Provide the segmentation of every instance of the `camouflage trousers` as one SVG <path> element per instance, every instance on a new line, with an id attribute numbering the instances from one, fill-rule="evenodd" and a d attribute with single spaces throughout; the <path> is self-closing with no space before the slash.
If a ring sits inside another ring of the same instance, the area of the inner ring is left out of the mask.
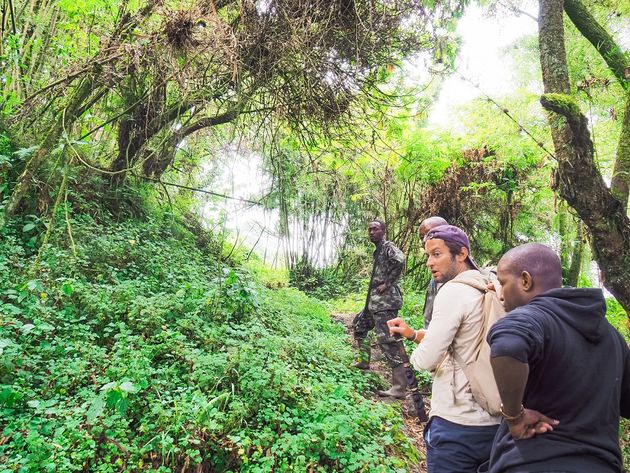
<path id="1" fill-rule="evenodd" d="M 410 364 L 409 359 L 402 341 L 391 336 L 386 322 L 397 316 L 397 310 L 383 311 L 379 311 L 374 313 L 364 310 L 357 315 L 353 321 L 353 331 L 354 337 L 357 341 L 360 351 L 364 349 L 367 353 L 361 355 L 360 361 L 367 361 L 369 365 L 369 344 L 366 348 L 368 334 L 370 330 L 375 329 L 378 343 L 391 368 L 393 369 L 401 365 L 405 366 L 405 377 L 407 381 L 407 390 L 409 391 L 418 419 L 422 422 L 428 422 L 428 417 L 424 405 L 423 397 L 420 391 L 414 371 Z"/>
<path id="2" fill-rule="evenodd" d="M 360 349 L 364 344 L 370 330 L 375 329 L 377 341 L 381 349 L 391 368 L 394 368 L 402 364 L 409 364 L 409 359 L 402 341 L 391 336 L 387 324 L 388 321 L 397 317 L 398 310 L 393 310 L 373 312 L 363 310 L 357 315 L 353 321 L 353 334 L 358 343 Z"/>

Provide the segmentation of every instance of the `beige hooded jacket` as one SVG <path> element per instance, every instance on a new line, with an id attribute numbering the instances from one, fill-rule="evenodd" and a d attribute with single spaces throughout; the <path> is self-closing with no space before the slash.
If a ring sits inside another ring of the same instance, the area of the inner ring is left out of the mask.
<path id="1" fill-rule="evenodd" d="M 435 299 L 431 323 L 422 342 L 413 351 L 410 360 L 414 368 L 432 371 L 433 381 L 430 417 L 437 416 L 461 425 L 480 426 L 500 424 L 500 416 L 492 416 L 484 410 L 475 402 L 467 379 L 462 369 L 449 354 L 453 347 L 464 360 L 468 360 L 473 355 L 475 342 L 477 341 L 482 321 L 483 293 L 472 287 L 462 284 L 446 282 L 440 289 Z M 478 270 L 470 270 L 460 274 L 465 277 L 481 276 Z"/>

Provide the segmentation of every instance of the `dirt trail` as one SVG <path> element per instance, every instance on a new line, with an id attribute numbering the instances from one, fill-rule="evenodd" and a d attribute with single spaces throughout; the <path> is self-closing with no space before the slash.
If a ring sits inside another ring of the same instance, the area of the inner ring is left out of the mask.
<path id="1" fill-rule="evenodd" d="M 412 401 L 409 396 L 403 401 L 390 400 L 374 394 L 372 399 L 379 402 L 395 402 L 402 403 L 403 407 L 403 417 L 405 434 L 421 453 L 423 458 L 425 457 L 425 447 L 422 434 L 425 423 L 419 423 L 418 419 L 413 415 L 414 411 Z M 370 371 L 378 374 L 384 379 L 389 382 L 391 381 L 391 371 L 385 361 L 377 344 L 372 344 L 372 356 L 373 360 L 370 365 Z M 350 334 L 351 324 L 355 314 L 346 314 L 341 313 L 332 315 L 333 320 L 343 324 Z M 409 473 L 427 473 L 426 464 L 423 459 L 418 465 L 409 465 Z M 428 392 L 423 392 L 425 399 L 425 404 L 428 410 Z"/>

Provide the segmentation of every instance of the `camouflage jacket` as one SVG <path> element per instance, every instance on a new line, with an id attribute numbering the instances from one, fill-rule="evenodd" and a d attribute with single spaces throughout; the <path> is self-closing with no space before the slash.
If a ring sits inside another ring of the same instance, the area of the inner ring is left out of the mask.
<path id="1" fill-rule="evenodd" d="M 405 255 L 391 241 L 383 240 L 378 244 L 374 254 L 374 262 L 372 274 L 369 287 L 366 306 L 369 311 L 374 312 L 388 310 L 396 310 L 401 308 L 402 304 L 402 292 L 399 285 L 400 278 L 405 264 Z M 379 294 L 375 289 L 382 284 L 386 284 L 385 290 Z"/>

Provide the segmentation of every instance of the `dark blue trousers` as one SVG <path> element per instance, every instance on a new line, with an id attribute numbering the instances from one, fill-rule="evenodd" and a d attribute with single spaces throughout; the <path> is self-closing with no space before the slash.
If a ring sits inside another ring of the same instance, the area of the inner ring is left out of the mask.
<path id="1" fill-rule="evenodd" d="M 488 426 L 469 426 L 457 424 L 436 416 L 433 416 L 424 431 L 424 438 L 427 451 L 427 464 L 429 473 L 476 473 L 479 466 L 489 459 L 493 441 L 498 425 Z"/>

